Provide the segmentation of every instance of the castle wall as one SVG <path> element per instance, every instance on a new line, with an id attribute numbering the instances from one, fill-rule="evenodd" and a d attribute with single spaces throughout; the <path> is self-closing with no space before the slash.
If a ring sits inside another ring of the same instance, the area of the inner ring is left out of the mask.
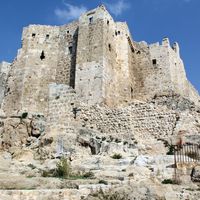
<path id="1" fill-rule="evenodd" d="M 85 107 L 80 107 L 81 111 L 78 118 L 81 122 L 82 126 L 89 129 L 97 130 L 102 133 L 111 134 L 119 134 L 121 135 L 128 134 L 132 137 L 136 137 L 139 139 L 145 139 L 152 138 L 153 135 L 156 138 L 168 138 L 174 133 L 173 131 L 176 125 L 176 113 L 172 111 L 166 110 L 162 108 L 157 108 L 152 105 L 146 103 L 140 102 L 142 103 L 133 103 L 130 105 L 123 108 L 113 109 L 97 106 L 89 107 L 91 108 Z"/>
<path id="2" fill-rule="evenodd" d="M 10 71 L 10 66 L 11 64 L 6 62 L 2 62 L 1 64 L 0 62 L 0 108 L 3 101 L 5 91 L 6 83 L 8 77 L 9 69 Z"/>
<path id="3" fill-rule="evenodd" d="M 119 96 L 118 99 L 118 103 L 120 104 L 129 101 L 131 98 L 131 86 L 132 84 L 130 74 L 129 63 L 129 50 L 128 37 L 131 37 L 130 34 L 127 24 L 124 22 L 117 22 L 116 25 L 117 36 L 116 39 L 116 46 L 117 60 L 117 64 L 119 69 L 117 71 L 118 79 L 117 77 L 118 89 Z"/>
<path id="4" fill-rule="evenodd" d="M 98 131 L 103 134 L 112 135 L 120 134 L 122 136 L 127 134 L 131 137 L 135 137 L 145 139 L 152 138 L 168 138 L 174 133 L 174 129 L 176 125 L 177 117 L 176 113 L 162 107 L 155 106 L 151 104 L 142 102 L 135 102 L 129 105 L 122 108 L 112 108 L 98 105 L 90 106 L 86 104 L 79 102 L 79 100 L 73 89 L 66 85 L 61 84 L 59 85 L 55 84 L 51 84 L 49 88 L 50 101 L 49 102 L 49 114 L 47 122 L 46 137 L 53 137 L 55 142 L 61 137 L 66 147 L 70 146 L 69 140 L 73 145 L 76 140 L 77 135 L 77 131 L 82 128 L 88 129 L 92 131 Z"/>
<path id="5" fill-rule="evenodd" d="M 75 76 L 76 56 L 77 45 L 78 35 L 78 22 L 75 22 L 70 24 L 62 26 L 59 29 L 59 47 L 58 60 L 56 70 L 56 83 L 64 84 L 68 84 L 74 88 L 75 86 Z"/>
<path id="6" fill-rule="evenodd" d="M 76 71 L 76 75 L 75 88 L 80 99 L 84 102 L 90 104 L 101 103 L 103 100 L 102 88 L 103 64 L 103 32 L 102 34 L 104 23 L 104 12 L 102 12 L 101 8 L 99 8 L 82 15 L 79 20 L 78 48 L 77 49 Z"/>
<path id="7" fill-rule="evenodd" d="M 150 82 L 152 83 L 150 87 L 151 87 L 152 93 L 157 94 L 166 94 L 174 90 L 175 89 L 173 84 L 172 75 L 171 77 L 172 71 L 172 70 L 170 66 L 169 53 L 170 49 L 169 40 L 166 38 L 164 38 L 161 46 L 157 43 L 149 46 L 150 58 L 151 66 L 152 64 L 153 68 L 152 74 L 154 74 L 154 77 L 149 77 L 148 81 L 147 79 L 147 85 L 149 81 Z M 157 63 L 152 63 L 155 62 Z M 155 74 L 154 72 L 155 70 Z"/>
<path id="8" fill-rule="evenodd" d="M 180 59 L 179 47 L 177 43 L 175 43 L 172 48 L 169 41 L 166 37 L 166 39 L 164 39 L 161 46 L 159 44 L 155 45 L 150 45 L 150 52 L 152 63 L 155 58 L 156 60 L 156 64 L 154 64 L 155 68 L 159 69 L 158 79 L 155 79 L 154 83 L 158 84 L 158 87 L 154 86 L 152 89 L 159 95 L 176 93 L 181 95 L 196 103 L 198 103 L 199 96 L 197 91 L 192 87 L 186 76 L 186 75 L 183 62 L 181 58 Z M 154 76 L 156 73 L 153 72 Z"/>
<path id="9" fill-rule="evenodd" d="M 2 107 L 6 114 L 11 114 L 21 112 L 27 112 L 48 114 L 49 88 L 49 84 L 54 83 L 68 85 L 75 89 L 78 96 L 79 100 L 89 105 L 100 104 L 104 104 L 110 107 L 116 107 L 135 99 L 144 100 L 150 99 L 157 95 L 167 95 L 177 93 L 199 104 L 199 98 L 198 94 L 189 82 L 186 77 L 184 66 L 179 54 L 179 47 L 177 43 L 171 48 L 169 41 L 166 37 L 159 46 L 159 42 L 148 46 L 145 42 L 138 43 L 133 41 L 130 33 L 127 24 L 123 22 L 115 22 L 104 6 L 101 6 L 96 9 L 90 11 L 82 15 L 78 22 L 73 22 L 67 25 L 61 26 L 53 26 L 31 25 L 24 29 L 22 39 L 22 47 L 19 51 L 17 57 L 11 66 L 8 77 L 8 82 L 6 83 L 5 96 Z M 0 98 L 4 95 L 3 89 Z"/>
<path id="10" fill-rule="evenodd" d="M 22 39 L 22 48 L 13 64 L 7 86 L 7 95 L 4 101 L 4 110 L 8 113 L 18 112 L 20 110 L 31 112 L 38 112 L 47 113 L 48 99 L 48 85 L 54 82 L 65 83 L 73 85 L 74 83 L 75 56 L 76 48 L 76 37 L 72 37 L 76 34 L 77 27 L 77 23 L 62 27 L 57 27 L 37 25 L 31 25 L 24 29 Z"/>
<path id="11" fill-rule="evenodd" d="M 126 23 L 116 23 L 112 20 L 109 20 L 109 27 L 105 29 L 105 40 L 104 50 L 105 54 L 104 65 L 103 88 L 105 96 L 105 103 L 110 106 L 117 106 L 121 104 L 129 101 L 131 97 L 131 83 L 129 70 L 128 59 L 129 54 L 128 53 L 128 42 L 127 38 L 130 33 L 129 32 Z"/>
<path id="12" fill-rule="evenodd" d="M 148 54 L 140 48 L 140 46 L 135 43 L 129 38 L 129 67 L 132 86 L 131 89 L 131 95 L 132 99 L 143 99 L 145 92 L 146 94 L 145 80 L 147 77 L 151 72 L 151 70 L 149 64 Z"/>
<path id="13" fill-rule="evenodd" d="M 67 85 L 54 83 L 49 85 L 49 99 L 48 110 L 49 112 L 47 122 L 46 132 L 47 137 L 54 137 L 54 141 L 58 144 L 60 142 L 64 144 L 62 145 L 68 146 L 74 142 L 75 140 L 76 135 L 74 133 L 75 128 L 74 123 L 74 113 L 73 111 L 76 104 L 76 97 L 74 89 Z"/>

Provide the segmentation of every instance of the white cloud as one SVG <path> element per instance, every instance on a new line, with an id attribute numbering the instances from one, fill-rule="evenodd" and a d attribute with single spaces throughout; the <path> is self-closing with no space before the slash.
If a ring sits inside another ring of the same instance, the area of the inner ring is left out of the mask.
<path id="1" fill-rule="evenodd" d="M 56 16 L 59 20 L 59 21 L 63 23 L 64 21 L 65 23 L 75 19 L 79 18 L 79 16 L 83 13 L 87 11 L 87 8 L 84 6 L 83 5 L 77 6 L 67 3 L 64 3 L 65 7 L 65 9 L 62 9 L 58 8 L 54 10 L 54 12 Z"/>
<path id="2" fill-rule="evenodd" d="M 111 13 L 115 15 L 115 16 L 119 16 L 120 15 L 126 10 L 130 8 L 130 5 L 126 2 L 123 0 L 118 0 L 117 2 L 112 4 L 108 3 L 105 3 L 106 7 L 107 6 Z"/>

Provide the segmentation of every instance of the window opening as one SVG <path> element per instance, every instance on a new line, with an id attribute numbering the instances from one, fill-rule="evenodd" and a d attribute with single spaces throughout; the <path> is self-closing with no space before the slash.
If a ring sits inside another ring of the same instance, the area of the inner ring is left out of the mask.
<path id="1" fill-rule="evenodd" d="M 157 60 L 155 59 L 152 60 L 153 65 L 156 65 L 157 64 Z"/>
<path id="2" fill-rule="evenodd" d="M 133 98 L 133 88 L 131 86 L 131 98 Z"/>
<path id="3" fill-rule="evenodd" d="M 45 55 L 43 50 L 40 56 L 41 61 L 42 60 L 45 59 Z"/>
<path id="4" fill-rule="evenodd" d="M 72 54 L 72 50 L 73 50 L 72 46 L 69 46 L 69 53 Z"/>
<path id="5" fill-rule="evenodd" d="M 111 51 L 111 44 L 108 44 L 109 51 Z"/>
<path id="6" fill-rule="evenodd" d="M 90 17 L 89 20 L 90 25 L 93 21 L 93 17 Z"/>

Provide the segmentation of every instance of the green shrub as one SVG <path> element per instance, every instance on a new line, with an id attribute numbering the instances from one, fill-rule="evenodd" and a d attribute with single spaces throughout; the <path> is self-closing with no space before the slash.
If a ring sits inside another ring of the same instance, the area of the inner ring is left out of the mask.
<path id="1" fill-rule="evenodd" d="M 129 177 L 133 177 L 134 175 L 135 174 L 131 173 L 127 176 Z"/>
<path id="2" fill-rule="evenodd" d="M 99 184 L 109 185 L 108 184 L 108 182 L 104 180 L 99 180 Z"/>
<path id="3" fill-rule="evenodd" d="M 42 172 L 42 177 L 56 177 L 68 179 L 74 180 L 79 179 L 85 179 L 94 178 L 94 173 L 90 171 L 85 173 L 74 173 L 71 168 L 69 161 L 65 157 L 61 158 L 59 162 L 58 162 L 55 170 L 45 171 Z"/>
<path id="4" fill-rule="evenodd" d="M 93 178 L 94 177 L 94 173 L 90 171 L 85 173 L 82 175 L 84 178 Z"/>
<path id="5" fill-rule="evenodd" d="M 22 112 L 21 118 L 23 119 L 27 118 L 28 114 L 29 113 L 25 112 L 23 114 Z"/>
<path id="6" fill-rule="evenodd" d="M 162 182 L 162 184 L 175 184 L 175 181 L 171 179 L 164 179 Z"/>
<path id="7" fill-rule="evenodd" d="M 56 177 L 69 178 L 72 172 L 71 167 L 67 159 L 67 158 L 62 157 L 58 163 L 57 162 L 57 167 L 55 171 L 55 175 Z"/>
<path id="8" fill-rule="evenodd" d="M 167 155 L 174 155 L 174 146 L 172 145 L 168 145 L 168 150 Z"/>
<path id="9" fill-rule="evenodd" d="M 30 169 L 35 169 L 36 167 L 32 164 L 30 164 L 32 163 L 28 164 L 28 167 L 32 168 Z"/>
<path id="10" fill-rule="evenodd" d="M 122 155 L 120 154 L 116 154 L 116 153 L 112 156 L 111 157 L 111 158 L 116 159 L 121 159 L 122 157 Z"/>

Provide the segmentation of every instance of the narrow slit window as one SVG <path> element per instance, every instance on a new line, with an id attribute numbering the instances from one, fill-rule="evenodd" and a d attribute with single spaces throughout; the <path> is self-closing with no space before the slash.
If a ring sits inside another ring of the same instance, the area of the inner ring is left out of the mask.
<path id="1" fill-rule="evenodd" d="M 43 50 L 40 56 L 40 59 L 43 60 L 45 59 L 45 55 Z"/>
<path id="2" fill-rule="evenodd" d="M 133 98 L 133 88 L 131 86 L 131 98 Z"/>
<path id="3" fill-rule="evenodd" d="M 157 60 L 155 59 L 153 59 L 152 62 L 153 65 L 156 65 L 157 64 Z"/>
<path id="4" fill-rule="evenodd" d="M 109 25 L 109 20 L 107 20 L 107 25 Z"/>
<path id="5" fill-rule="evenodd" d="M 32 33 L 32 38 L 35 38 L 36 34 L 34 33 Z"/>
<path id="6" fill-rule="evenodd" d="M 108 44 L 109 51 L 111 51 L 111 44 Z"/>
<path id="7" fill-rule="evenodd" d="M 46 36 L 46 39 L 49 39 L 50 35 L 48 33 Z"/>
<path id="8" fill-rule="evenodd" d="M 68 46 L 70 47 L 67 49 L 69 49 L 69 53 L 72 54 L 73 50 L 72 46 Z"/>
<path id="9" fill-rule="evenodd" d="M 93 17 L 91 17 L 90 16 L 89 21 L 90 24 L 93 23 Z"/>

